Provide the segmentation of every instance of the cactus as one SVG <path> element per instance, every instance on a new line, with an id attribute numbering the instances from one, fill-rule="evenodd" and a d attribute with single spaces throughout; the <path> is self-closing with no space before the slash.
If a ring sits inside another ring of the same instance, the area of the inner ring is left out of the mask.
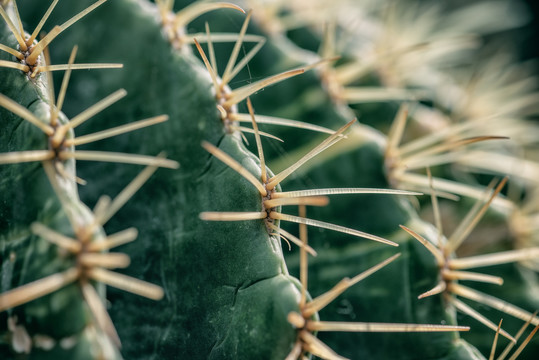
<path id="1" fill-rule="evenodd" d="M 337 33 L 367 36 L 348 24 L 346 16 L 361 14 L 390 34 L 398 24 L 396 13 L 409 20 L 421 15 L 427 25 L 440 9 L 411 6 L 405 13 L 398 5 L 312 2 L 312 11 L 294 1 L 269 4 L 192 3 L 138 0 L 62 1 L 9 0 L 0 2 L 4 22 L 0 26 L 1 220 L 0 352 L 6 358 L 138 359 L 157 358 L 246 358 L 293 359 L 311 356 L 323 358 L 484 359 L 500 334 L 524 349 L 520 358 L 533 358 L 539 344 L 515 334 L 526 322 L 539 325 L 539 317 L 530 313 L 539 307 L 536 267 L 539 250 L 534 229 L 535 162 L 498 148 L 508 134 L 522 147 L 534 144 L 525 133 L 537 131 L 524 112 L 537 93 L 529 94 L 531 79 L 502 85 L 523 98 L 494 113 L 482 112 L 481 99 L 438 66 L 442 56 L 462 68 L 462 57 L 483 34 L 517 26 L 520 16 L 508 16 L 494 27 L 487 23 L 445 22 L 440 34 L 411 33 L 420 37 L 396 50 L 380 47 L 372 54 L 337 48 L 334 39 Z M 490 243 L 486 252 L 501 251 L 498 255 L 475 257 L 455 251 L 477 223 L 507 222 L 518 241 Z M 509 184 L 529 198 L 530 206 L 519 208 L 519 200 L 501 194 L 505 179 L 493 190 L 484 186 L 486 175 L 472 177 L 473 171 L 505 172 L 491 160 L 497 157 L 527 165 L 527 172 L 511 171 Z M 458 206 L 439 201 L 454 212 L 470 212 L 446 241 L 443 229 L 453 215 L 441 216 L 437 196 L 453 198 L 463 196 Z M 487 313 L 486 318 L 454 295 L 480 301 L 518 319 L 499 322 L 500 313 Z M 458 22 L 486 9 L 480 3 L 454 12 L 451 18 Z M 473 290 L 459 283 L 470 279 L 505 285 L 499 290 L 484 286 Z M 432 201 L 435 227 L 421 219 Z M 494 269 L 465 274 L 457 269 L 489 265 Z M 429 125 L 433 118 L 445 128 L 432 135 Z M 321 34 L 314 25 L 326 16 L 326 31 Z M 495 330 L 456 314 L 459 309 Z M 420 58 L 419 78 L 408 67 Z M 500 339 L 492 352 L 499 355 L 507 343 Z M 304 22 L 296 29 L 284 32 L 291 20 Z M 503 12 L 503 2 L 495 2 L 489 13 Z M 50 31 L 38 41 L 44 18 Z M 58 97 L 52 84 L 62 78 Z M 452 117 L 469 121 L 453 125 Z M 464 197 L 478 198 L 473 207 Z M 490 130 L 482 118 L 493 119 Z M 256 140 L 245 145 L 250 132 Z M 518 117 L 519 127 L 508 121 Z M 148 166 L 142 172 L 134 164 Z M 65 70 L 63 77 L 50 75 Z"/>

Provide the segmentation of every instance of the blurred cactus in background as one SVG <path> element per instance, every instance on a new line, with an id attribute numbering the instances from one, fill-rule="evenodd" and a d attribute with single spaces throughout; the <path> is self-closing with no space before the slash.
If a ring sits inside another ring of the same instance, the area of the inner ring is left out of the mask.
<path id="1" fill-rule="evenodd" d="M 445 359 L 536 359 L 539 352 L 539 315 L 539 241 L 538 70 L 534 60 L 520 56 L 535 45 L 532 10 L 520 1 L 487 0 L 471 2 L 310 0 L 221 2 L 173 0 L 0 0 L 0 354 L 2 359 Z"/>

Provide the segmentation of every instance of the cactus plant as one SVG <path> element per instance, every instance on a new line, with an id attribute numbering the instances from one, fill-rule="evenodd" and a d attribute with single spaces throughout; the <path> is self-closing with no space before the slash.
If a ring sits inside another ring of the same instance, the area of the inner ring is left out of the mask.
<path id="1" fill-rule="evenodd" d="M 482 121 L 451 126 L 450 116 L 474 118 L 478 109 L 443 95 L 450 87 L 463 89 L 439 68 L 439 54 L 450 55 L 460 67 L 459 57 L 482 33 L 515 26 L 521 18 L 509 16 L 497 26 L 447 22 L 449 37 L 433 36 L 421 44 L 405 44 L 403 51 L 379 50 L 376 56 L 385 61 L 360 67 L 364 54 L 344 51 L 332 44 L 334 33 L 350 31 L 337 6 L 356 14 L 362 9 L 356 4 L 314 2 L 322 12 L 276 1 L 273 5 L 257 4 L 246 14 L 238 4 L 134 0 L 64 1 L 2 1 L 0 77 L 1 162 L 1 265 L 0 326 L 3 340 L 0 349 L 6 358 L 246 358 L 293 359 L 311 355 L 324 358 L 481 359 L 489 352 L 494 334 L 455 313 L 469 306 L 445 293 L 419 301 L 416 297 L 442 280 L 455 294 L 471 294 L 438 268 L 459 262 L 449 250 L 442 259 L 432 245 L 441 243 L 441 232 L 421 219 L 408 190 L 419 190 L 454 198 L 456 194 L 484 198 L 483 178 L 469 184 L 469 172 L 452 172 L 449 163 L 500 173 L 499 167 L 478 165 L 469 154 L 497 154 L 488 143 L 500 142 L 505 134 L 485 132 Z M 539 304 L 537 276 L 530 268 L 498 266 L 492 275 L 475 276 L 482 279 L 504 279 L 512 286 L 501 295 L 532 312 Z M 517 204 L 505 198 L 491 196 L 494 209 L 480 208 L 489 218 L 524 222 Z M 522 311 L 518 322 L 505 319 L 496 332 L 510 338 L 526 320 L 537 326 L 537 317 Z M 513 250 L 511 259 L 533 266 L 538 244 L 522 243 L 526 250 Z M 374 21 L 385 9 L 390 22 L 397 6 L 365 3 L 364 15 Z M 493 117 L 501 129 L 512 125 L 502 122 L 522 108 L 509 105 L 501 114 L 481 114 L 476 117 Z M 430 100 L 401 107 L 388 136 L 383 134 L 399 101 Z M 531 172 L 520 178 L 520 190 L 532 196 L 536 185 Z M 406 65 L 424 55 L 422 78 L 413 77 Z M 51 71 L 66 70 L 56 102 Z M 427 118 L 439 121 L 448 129 L 430 137 Z M 322 15 L 333 15 L 323 35 L 312 27 Z M 286 18 L 306 21 L 296 30 L 281 33 Z M 54 25 L 39 43 L 36 39 L 43 19 Z M 418 119 L 406 131 L 408 151 L 400 145 L 407 117 Z M 412 170 L 436 165 L 434 181 Z M 521 358 L 532 358 L 538 347 L 536 339 L 526 346 Z M 476 5 L 454 14 L 455 20 L 486 8 Z M 267 127 L 270 146 L 262 146 L 258 125 Z M 103 283 L 136 293 L 159 302 L 104 288 Z M 428 21 L 439 9 L 414 8 Z M 277 74 L 238 87 L 246 73 L 249 78 Z M 352 123 L 359 108 L 370 125 Z M 471 336 L 459 335 L 459 324 L 472 326 Z M 280 239 L 296 243 L 298 250 L 289 252 Z M 254 133 L 256 147 L 244 145 L 248 133 Z M 453 90 L 470 104 L 477 96 Z M 359 106 L 347 103 L 374 100 L 383 104 Z M 24 33 L 23 24 L 37 25 L 33 34 Z M 436 199 L 433 195 L 437 226 L 442 228 Z M 462 225 L 457 231 L 461 240 L 471 227 Z M 382 30 L 393 31 L 393 23 L 378 22 Z M 479 216 L 469 215 L 464 224 L 479 222 Z M 298 206 L 298 213 L 283 211 L 286 205 Z M 429 203 L 419 197 L 416 206 L 427 207 Z M 307 269 L 307 252 L 316 255 Z M 133 164 L 149 165 L 141 174 Z M 535 241 L 534 232 L 527 231 L 526 241 Z M 316 205 L 306 218 L 305 205 Z M 321 46 L 321 57 L 309 50 Z M 123 253 L 107 252 L 118 245 Z M 493 248 L 514 246 L 498 242 Z M 434 252 L 433 259 L 422 244 Z M 194 19 L 206 12 L 203 21 Z"/>

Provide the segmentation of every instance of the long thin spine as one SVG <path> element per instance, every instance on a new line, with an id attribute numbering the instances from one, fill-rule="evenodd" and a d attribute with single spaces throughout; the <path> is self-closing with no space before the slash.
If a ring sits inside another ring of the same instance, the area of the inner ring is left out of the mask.
<path id="1" fill-rule="evenodd" d="M 0 44 L 0 50 L 7 52 L 16 57 L 20 60 L 22 60 L 24 59 L 24 55 L 18 51 L 7 46 L 2 44 Z"/>
<path id="2" fill-rule="evenodd" d="M 90 134 L 66 140 L 65 144 L 69 146 L 72 145 L 76 145 L 74 146 L 90 143 L 126 133 L 139 129 L 143 128 L 164 122 L 168 120 L 168 115 L 161 115 L 153 118 L 142 120 L 128 124 Z"/>
<path id="3" fill-rule="evenodd" d="M 6 12 L 2 6 L 0 6 L 0 14 L 3 18 L 6 23 L 15 37 L 22 51 L 27 51 L 28 47 L 27 47 L 25 42 L 18 30 L 16 26 L 15 26 Z"/>
<path id="4" fill-rule="evenodd" d="M 163 290 L 161 287 L 124 275 L 99 268 L 93 268 L 88 271 L 88 275 L 93 279 L 122 290 L 155 300 L 159 300 L 163 298 L 164 294 Z"/>
<path id="5" fill-rule="evenodd" d="M 518 341 L 532 320 L 538 313 L 538 311 L 536 311 L 526 322 L 519 330 L 515 336 L 515 340 Z M 506 347 L 502 353 L 497 359 L 498 360 L 504 360 L 515 345 L 517 343 L 510 342 Z"/>
<path id="6" fill-rule="evenodd" d="M 338 136 L 349 128 L 356 120 L 353 120 L 347 124 L 340 129 L 317 146 L 295 163 L 286 169 L 282 171 L 268 180 L 267 187 L 270 190 L 274 188 L 291 174 L 305 163 L 322 151 L 326 149 L 335 141 L 342 139 Z"/>
<path id="7" fill-rule="evenodd" d="M 128 184 L 112 202 L 106 212 L 97 220 L 99 224 L 103 225 L 124 205 L 142 186 L 151 176 L 156 171 L 158 167 L 162 166 L 166 159 L 160 158 L 153 158 L 151 163 Z"/>
<path id="8" fill-rule="evenodd" d="M 40 119 L 30 111 L 13 100 L 9 98 L 4 95 L 0 94 L 0 106 L 1 106 L 36 126 L 48 136 L 53 135 L 54 131 L 50 126 L 40 121 Z"/>
<path id="9" fill-rule="evenodd" d="M 485 317 L 467 305 L 463 302 L 455 298 L 450 301 L 457 309 L 466 314 L 472 317 L 494 331 L 497 331 L 497 326 Z M 500 334 L 501 334 L 512 342 L 517 342 L 514 338 L 504 330 L 500 328 Z"/>
<path id="10" fill-rule="evenodd" d="M 31 35 L 27 40 L 26 43 L 27 46 L 30 46 L 36 38 L 39 33 L 44 25 L 46 21 L 54 9 L 59 0 L 54 0 L 49 7 L 46 12 L 43 16 Z"/>
<path id="11" fill-rule="evenodd" d="M 247 98 L 247 104 L 249 112 L 252 122 L 253 128 L 255 132 L 255 138 L 260 162 L 261 172 L 261 179 L 264 184 L 267 180 L 267 172 L 265 162 L 264 153 L 259 133 L 258 128 L 254 114 L 254 110 L 250 98 Z"/>
<path id="12" fill-rule="evenodd" d="M 524 321 L 526 321 L 532 314 L 507 302 L 486 294 L 480 292 L 459 284 L 451 283 L 448 287 L 451 292 L 457 295 L 477 302 L 486 305 Z M 534 325 L 539 325 L 539 317 L 534 317 L 531 322 Z"/>
<path id="13" fill-rule="evenodd" d="M 63 272 L 54 274 L 5 292 L 0 295 L 0 311 L 4 311 L 11 308 L 21 305 L 51 293 L 75 281 L 81 272 L 76 268 L 71 268 Z"/>
<path id="14" fill-rule="evenodd" d="M 99 295 L 96 291 L 93 286 L 86 282 L 82 286 L 82 291 L 84 298 L 90 309 L 97 323 L 106 334 L 114 341 L 117 346 L 121 347 L 121 342 L 111 319 Z"/>
<path id="15" fill-rule="evenodd" d="M 316 298 L 307 305 L 303 313 L 307 317 L 311 316 L 322 309 L 347 289 L 368 277 L 397 259 L 402 254 L 398 253 L 386 259 L 372 267 L 357 275 L 353 279 L 346 278 L 342 280 L 333 288 L 324 294 Z"/>
<path id="16" fill-rule="evenodd" d="M 494 357 L 498 339 L 499 334 L 503 320 L 504 319 L 501 319 L 498 325 L 497 331 L 496 331 L 495 335 L 491 349 L 489 360 L 494 360 Z"/>
<path id="17" fill-rule="evenodd" d="M 119 153 L 95 151 L 86 151 L 78 150 L 74 152 L 62 151 L 59 155 L 59 159 L 64 160 L 71 159 L 71 158 L 83 161 L 95 161 L 112 162 L 143 165 L 151 165 L 156 162 L 156 158 L 151 156 L 132 154 Z M 179 166 L 177 162 L 165 159 L 161 161 L 159 167 L 164 167 L 172 169 L 177 169 Z"/>
<path id="18" fill-rule="evenodd" d="M 285 214 L 280 213 L 273 211 L 269 214 L 271 218 L 280 220 L 294 222 L 299 224 L 304 223 L 311 226 L 314 226 L 340 232 L 351 235 L 383 243 L 389 245 L 394 246 L 398 246 L 398 244 L 388 240 L 371 234 L 337 225 L 324 222 L 316 220 Z"/>
<path id="19" fill-rule="evenodd" d="M 241 46 L 243 42 L 243 38 L 246 32 L 252 13 L 252 11 L 249 11 L 245 19 L 239 34 L 238 39 L 235 44 L 224 71 L 222 78 L 223 79 L 222 86 L 226 85 L 230 79 L 230 74 L 236 62 Z"/>
<path id="20" fill-rule="evenodd" d="M 218 148 L 213 145 L 209 143 L 204 141 L 202 145 L 206 150 L 230 167 L 232 169 L 237 172 L 243 177 L 256 187 L 262 196 L 267 196 L 267 191 L 266 189 L 257 178 L 239 163 L 227 154 Z"/>
<path id="21" fill-rule="evenodd" d="M 308 256 L 306 248 L 308 244 L 307 224 L 299 224 L 299 228 L 300 238 L 303 245 L 300 249 L 300 281 L 302 285 L 301 291 L 301 295 L 299 305 L 300 309 L 304 309 L 306 302 L 306 293 L 308 285 Z M 305 205 L 300 205 L 298 208 L 299 216 L 305 218 L 306 216 L 306 209 Z"/>

